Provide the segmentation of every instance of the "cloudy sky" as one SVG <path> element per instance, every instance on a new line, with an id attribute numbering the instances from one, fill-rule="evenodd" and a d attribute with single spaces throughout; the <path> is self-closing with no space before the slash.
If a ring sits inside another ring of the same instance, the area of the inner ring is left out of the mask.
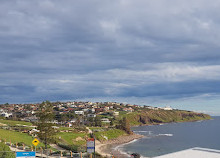
<path id="1" fill-rule="evenodd" d="M 183 0 L 120 0 L 45 0 L 1 0 L 0 5 L 0 103 L 17 103 L 40 102 L 44 100 L 56 101 L 67 100 L 114 101 L 160 106 L 171 105 L 178 108 L 207 112 L 215 115 L 220 114 L 220 11 L 220 1 L 213 0 L 211 4 L 208 0 L 187 1 Z"/>

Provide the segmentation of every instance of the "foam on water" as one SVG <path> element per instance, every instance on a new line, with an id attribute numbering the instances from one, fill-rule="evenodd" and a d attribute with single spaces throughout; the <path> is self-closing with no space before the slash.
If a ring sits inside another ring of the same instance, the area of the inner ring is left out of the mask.
<path id="1" fill-rule="evenodd" d="M 173 134 L 158 134 L 158 136 L 173 136 Z"/>

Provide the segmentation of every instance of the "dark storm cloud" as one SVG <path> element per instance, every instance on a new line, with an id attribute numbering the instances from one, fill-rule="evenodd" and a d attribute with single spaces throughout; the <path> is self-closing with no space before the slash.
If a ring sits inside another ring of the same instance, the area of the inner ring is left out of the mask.
<path id="1" fill-rule="evenodd" d="M 0 10 L 0 83 L 1 91 L 0 102 L 27 102 L 43 100 L 64 100 L 80 98 L 117 97 L 149 97 L 154 96 L 164 98 L 178 98 L 187 96 L 191 97 L 208 93 L 219 94 L 217 87 L 220 74 L 220 55 L 219 51 L 220 45 L 220 11 L 218 7 L 220 2 L 216 1 L 210 2 L 198 0 L 191 2 L 170 0 L 148 1 L 143 0 L 133 1 L 129 0 L 111 1 L 81 1 L 77 0 L 71 1 L 48 0 L 42 1 L 15 0 L 11 1 L 1 1 Z"/>
<path id="2" fill-rule="evenodd" d="M 173 83 L 167 82 L 158 84 L 154 84 L 143 86 L 139 86 L 132 88 L 124 88 L 122 93 L 122 96 L 118 95 L 121 97 L 129 97 L 127 96 L 134 97 L 140 97 L 155 96 L 165 98 L 173 98 L 171 99 L 179 98 L 183 98 L 187 97 L 198 96 L 204 94 L 210 94 L 212 93 L 213 95 L 218 94 L 220 93 L 220 89 L 215 88 L 220 86 L 220 82 L 218 81 L 207 82 L 203 81 L 190 81 L 188 82 L 183 82 L 185 83 L 179 82 Z"/>

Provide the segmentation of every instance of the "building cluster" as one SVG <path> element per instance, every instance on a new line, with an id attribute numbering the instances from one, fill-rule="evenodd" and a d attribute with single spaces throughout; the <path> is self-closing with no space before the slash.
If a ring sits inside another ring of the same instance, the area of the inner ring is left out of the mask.
<path id="1" fill-rule="evenodd" d="M 58 123 L 64 124 L 68 124 L 69 127 L 77 121 L 85 123 L 85 120 L 90 120 L 95 118 L 98 116 L 102 116 L 101 118 L 101 122 L 105 123 L 109 123 L 111 122 L 109 118 L 116 117 L 121 113 L 128 113 L 133 112 L 141 108 L 145 108 L 153 110 L 157 110 L 161 109 L 166 110 L 172 110 L 172 108 L 171 107 L 167 107 L 161 108 L 149 106 L 143 106 L 113 102 L 80 102 L 75 101 L 73 102 L 52 102 L 53 107 L 55 116 L 53 123 L 60 124 Z M 0 116 L 8 118 L 12 117 L 14 119 L 18 119 L 31 122 L 37 122 L 38 120 L 36 114 L 39 108 L 39 103 L 35 104 L 4 104 L 0 105 Z"/>
<path id="2" fill-rule="evenodd" d="M 0 116 L 8 118 L 19 118 L 32 117 L 38 109 L 39 104 L 1 104 L 0 107 Z"/>

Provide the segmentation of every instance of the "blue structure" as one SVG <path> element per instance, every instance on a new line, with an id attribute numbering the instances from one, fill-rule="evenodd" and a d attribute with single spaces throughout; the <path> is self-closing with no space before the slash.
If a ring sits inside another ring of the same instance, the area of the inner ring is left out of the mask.
<path id="1" fill-rule="evenodd" d="M 36 155 L 35 152 L 16 152 L 16 158 L 35 158 Z"/>

